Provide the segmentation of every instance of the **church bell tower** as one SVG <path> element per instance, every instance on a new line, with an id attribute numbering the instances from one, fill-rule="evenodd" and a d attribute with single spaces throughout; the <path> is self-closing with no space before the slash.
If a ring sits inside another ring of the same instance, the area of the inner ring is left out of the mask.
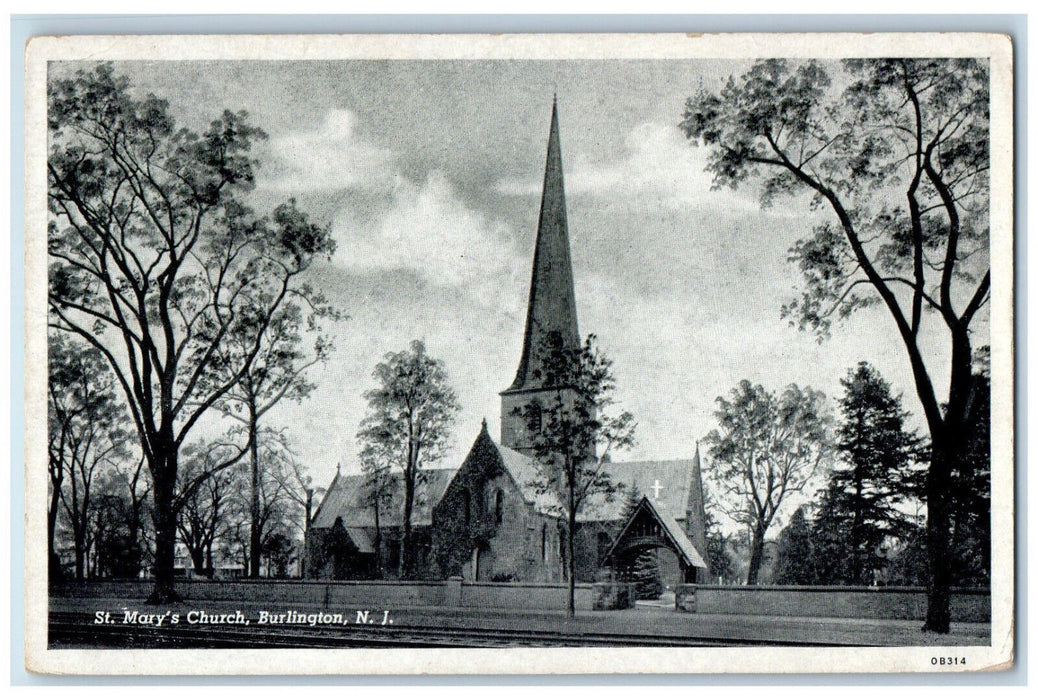
<path id="1" fill-rule="evenodd" d="M 548 405 L 553 387 L 546 386 L 536 377 L 548 342 L 561 342 L 564 347 L 580 348 L 568 233 L 557 109 L 557 101 L 553 99 L 546 163 L 522 354 L 514 382 L 502 393 L 501 445 L 529 454 L 532 450 L 526 416 L 520 415 L 531 404 L 537 402 Z"/>

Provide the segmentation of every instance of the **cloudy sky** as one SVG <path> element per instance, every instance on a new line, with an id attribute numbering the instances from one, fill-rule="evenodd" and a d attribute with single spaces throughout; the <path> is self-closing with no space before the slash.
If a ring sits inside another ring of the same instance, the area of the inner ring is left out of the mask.
<path id="1" fill-rule="evenodd" d="M 298 452 L 319 484 L 327 483 L 339 462 L 345 471 L 356 471 L 356 434 L 373 368 L 387 352 L 404 349 L 413 337 L 424 340 L 430 353 L 444 361 L 462 404 L 452 452 L 442 466 L 457 466 L 485 418 L 498 435 L 501 391 L 511 383 L 519 360 L 552 97 L 557 92 L 580 332 L 595 333 L 615 365 L 619 404 L 634 413 L 639 425 L 632 459 L 686 458 L 714 424 L 714 400 L 744 378 L 777 390 L 792 381 L 839 396 L 839 381 L 858 360 L 872 361 L 918 415 L 908 364 L 889 319 L 879 308 L 859 313 L 822 344 L 779 318 L 780 305 L 794 295 L 799 276 L 786 260 L 788 248 L 814 223 L 801 199 L 762 212 L 753 189 L 714 191 L 703 168 L 706 152 L 690 147 L 677 128 L 686 98 L 700 87 L 712 88 L 745 65 L 727 61 L 525 61 L 163 62 L 116 64 L 139 91 L 162 95 L 182 122 L 198 130 L 224 109 L 245 110 L 270 136 L 255 152 L 262 164 L 254 200 L 263 208 L 293 196 L 316 219 L 330 226 L 339 246 L 334 258 L 314 272 L 325 292 L 349 318 L 331 330 L 337 348 L 331 362 L 314 377 L 319 387 L 307 402 L 280 408 L 270 419 L 288 428 Z M 939 359 L 944 349 L 936 333 L 925 345 Z M 944 360 L 934 380 L 944 392 Z"/>

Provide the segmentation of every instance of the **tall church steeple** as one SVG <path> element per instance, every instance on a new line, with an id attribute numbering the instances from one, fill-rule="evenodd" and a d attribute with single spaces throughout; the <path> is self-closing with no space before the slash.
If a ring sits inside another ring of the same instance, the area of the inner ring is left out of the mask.
<path id="1" fill-rule="evenodd" d="M 543 361 L 542 352 L 548 339 L 555 335 L 567 348 L 580 346 L 568 232 L 558 118 L 557 100 L 553 100 L 539 221 L 535 247 L 527 316 L 521 358 L 514 381 L 502 394 L 502 444 L 520 450 L 524 450 L 525 419 L 515 414 L 515 409 L 523 407 L 537 398 L 536 394 L 547 389 L 537 380 L 536 371 Z"/>

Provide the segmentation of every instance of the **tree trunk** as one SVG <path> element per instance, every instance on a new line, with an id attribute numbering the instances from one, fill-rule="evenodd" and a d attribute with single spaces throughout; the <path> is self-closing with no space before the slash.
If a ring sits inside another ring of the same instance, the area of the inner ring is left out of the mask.
<path id="1" fill-rule="evenodd" d="M 158 468 L 153 470 L 154 513 L 153 518 L 155 534 L 154 587 L 148 599 L 148 603 L 161 604 L 180 601 L 180 597 L 175 590 L 175 577 L 174 573 L 176 540 L 176 513 L 174 509 L 175 486 L 177 467 L 177 456 L 172 441 L 169 441 L 166 454 L 155 457 L 159 461 Z"/>
<path id="2" fill-rule="evenodd" d="M 411 524 L 415 487 L 415 476 L 414 468 L 410 467 L 405 475 L 405 495 L 403 519 L 403 530 L 400 555 L 400 577 L 404 579 L 414 578 L 412 550 L 412 529 Z"/>
<path id="3" fill-rule="evenodd" d="M 374 546 L 376 558 L 376 574 L 379 579 L 384 578 L 383 571 L 383 565 L 382 544 L 379 507 L 377 501 L 374 512 L 375 535 Z"/>
<path id="4" fill-rule="evenodd" d="M 758 526 L 754 530 L 751 542 L 751 554 L 746 582 L 747 586 L 757 585 L 759 576 L 759 572 L 763 562 L 764 544 L 764 536 L 766 531 Z"/>
<path id="5" fill-rule="evenodd" d="M 576 522 L 575 511 L 571 507 L 568 519 L 567 544 L 567 562 L 568 596 L 567 607 L 568 615 L 571 619 L 575 617 L 575 574 L 574 545 Z"/>
<path id="6" fill-rule="evenodd" d="M 965 458 L 968 448 L 968 409 L 973 383 L 971 346 L 966 328 L 953 329 L 953 335 L 949 397 L 942 422 L 929 425 L 932 445 L 931 460 L 926 483 L 927 509 L 927 526 L 926 535 L 929 564 L 928 603 L 924 630 L 945 634 L 950 631 L 950 608 L 951 564 L 949 559 L 953 480 L 952 475 L 959 461 Z"/>
<path id="7" fill-rule="evenodd" d="M 927 503 L 927 519 L 926 536 L 929 570 L 927 615 L 923 630 L 944 633 L 950 632 L 950 592 L 951 576 L 949 556 L 951 501 L 950 493 L 952 465 L 955 458 L 946 447 L 941 446 L 935 441 L 926 483 Z"/>
<path id="8" fill-rule="evenodd" d="M 75 566 L 75 579 L 78 581 L 83 581 L 85 576 L 84 570 L 85 568 L 85 534 L 82 527 L 76 527 L 74 534 Z"/>
<path id="9" fill-rule="evenodd" d="M 60 492 L 61 482 L 54 484 L 48 512 L 47 530 L 48 542 L 48 560 L 51 561 L 56 557 L 55 540 L 56 532 L 56 523 L 60 502 Z"/>
<path id="10" fill-rule="evenodd" d="M 250 509 L 249 578 L 255 578 L 259 576 L 261 557 L 261 546 L 262 536 L 260 518 L 260 499 L 259 488 L 260 474 L 258 456 L 257 417 L 255 401 L 251 399 L 248 406 L 249 414 L 249 420 L 248 433 L 251 473 L 250 474 Z"/>
<path id="11" fill-rule="evenodd" d="M 567 520 L 568 524 L 566 542 L 566 555 L 567 559 L 566 566 L 568 590 L 567 611 L 570 618 L 575 618 L 575 577 L 574 544 L 576 524 L 576 498 L 575 494 L 576 484 L 576 467 L 571 464 L 567 466 L 568 486 L 568 506 Z"/>
<path id="12" fill-rule="evenodd" d="M 189 547 L 189 550 L 192 561 L 194 572 L 199 575 L 205 575 L 204 546 L 198 546 L 196 547 Z"/>

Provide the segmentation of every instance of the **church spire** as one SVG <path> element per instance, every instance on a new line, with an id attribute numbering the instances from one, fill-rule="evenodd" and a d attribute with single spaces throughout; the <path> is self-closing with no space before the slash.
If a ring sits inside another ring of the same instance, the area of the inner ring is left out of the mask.
<path id="1" fill-rule="evenodd" d="M 568 233 L 559 130 L 557 100 L 553 95 L 553 102 L 539 220 L 522 354 L 517 373 L 512 384 L 504 393 L 540 388 L 533 374 L 542 361 L 541 355 L 547 339 L 556 334 L 566 347 L 580 347 Z"/>

